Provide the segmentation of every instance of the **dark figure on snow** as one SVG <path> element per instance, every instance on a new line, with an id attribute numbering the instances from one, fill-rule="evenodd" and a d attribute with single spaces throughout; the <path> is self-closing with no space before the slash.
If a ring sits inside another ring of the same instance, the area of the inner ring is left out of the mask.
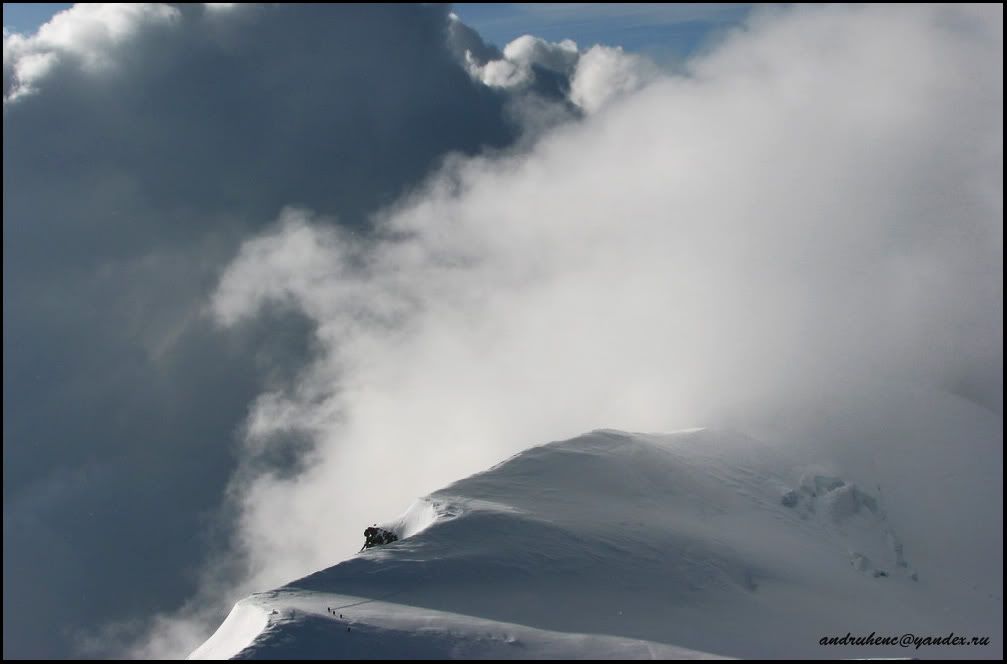
<path id="1" fill-rule="evenodd" d="M 375 526 L 366 528 L 364 532 L 365 540 L 364 549 L 387 544 L 397 541 L 398 537 L 394 533 Z"/>

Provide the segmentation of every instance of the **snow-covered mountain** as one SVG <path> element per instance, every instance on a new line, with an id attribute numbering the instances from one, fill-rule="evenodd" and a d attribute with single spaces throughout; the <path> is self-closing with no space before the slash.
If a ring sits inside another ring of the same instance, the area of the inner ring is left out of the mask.
<path id="1" fill-rule="evenodd" d="M 272 591 L 256 594 L 239 602 L 219 629 L 190 658 L 421 658 L 472 657 L 519 658 L 868 657 L 998 657 L 1002 655 L 1002 558 L 1002 472 L 987 460 L 927 454 L 927 440 L 904 462 L 911 467 L 903 487 L 887 469 L 899 457 L 897 446 L 887 445 L 884 452 L 850 474 L 820 466 L 739 433 L 698 429 L 659 436 L 604 430 L 526 450 L 504 462 L 416 501 L 399 520 L 381 525 L 402 537 Z M 946 636 L 991 637 L 989 646 L 820 645 L 821 638 L 851 636 Z M 956 405 L 969 428 L 970 443 L 995 451 L 1002 442 L 1002 418 Z M 988 546 L 962 540 L 976 527 L 995 531 Z M 973 505 L 986 505 L 982 513 L 962 514 Z"/>

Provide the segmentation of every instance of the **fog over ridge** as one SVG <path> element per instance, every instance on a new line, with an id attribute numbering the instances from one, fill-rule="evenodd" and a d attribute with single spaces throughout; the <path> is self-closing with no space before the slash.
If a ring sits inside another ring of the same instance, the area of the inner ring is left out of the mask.
<path id="1" fill-rule="evenodd" d="M 79 7 L 33 39 L 5 34 L 5 366 L 5 518 L 5 538 L 25 542 L 12 565 L 55 537 L 52 514 L 110 480 L 103 507 L 144 490 L 193 503 L 174 518 L 154 494 L 104 524 L 111 536 L 134 531 L 147 547 L 160 531 L 177 534 L 220 529 L 217 545 L 186 550 L 185 605 L 144 625 L 118 625 L 101 634 L 136 656 L 179 655 L 203 638 L 222 604 L 330 565 L 356 551 L 364 523 L 394 517 L 415 498 L 530 446 L 602 428 L 660 432 L 701 425 L 801 435 L 862 411 L 904 413 L 933 393 L 948 393 L 1002 421 L 1002 11 L 985 7 L 820 6 L 757 10 L 744 27 L 673 72 L 613 47 L 523 38 L 497 50 L 441 7 L 158 7 L 107 16 Z M 187 480 L 206 495 L 175 498 Z M 69 560 L 80 553 L 57 546 L 49 556 Z M 60 440 L 88 440 L 68 454 Z M 61 460 L 35 466 L 37 454 Z"/>

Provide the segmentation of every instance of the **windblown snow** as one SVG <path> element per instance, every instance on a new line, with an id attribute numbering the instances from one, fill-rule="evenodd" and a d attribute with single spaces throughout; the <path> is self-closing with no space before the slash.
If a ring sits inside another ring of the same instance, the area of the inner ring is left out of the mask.
<path id="1" fill-rule="evenodd" d="M 861 465 L 814 464 L 814 451 L 800 455 L 736 432 L 698 429 L 659 436 L 603 430 L 533 448 L 416 501 L 400 519 L 380 525 L 401 535 L 399 541 L 369 550 L 275 590 L 254 595 L 239 602 L 219 629 L 190 658 L 675 658 L 732 657 L 998 657 L 1002 655 L 1002 531 L 1001 418 L 963 401 L 942 408 L 941 421 L 967 423 L 968 444 L 990 452 L 960 460 L 887 443 Z M 988 647 L 822 646 L 821 637 L 852 635 L 948 635 L 992 636 Z M 971 539 L 970 527 L 995 531 L 987 543 Z M 902 475 L 889 472 L 901 463 L 909 470 Z M 959 524 L 948 538 L 947 519 Z M 871 450 L 870 440 L 850 447 Z"/>

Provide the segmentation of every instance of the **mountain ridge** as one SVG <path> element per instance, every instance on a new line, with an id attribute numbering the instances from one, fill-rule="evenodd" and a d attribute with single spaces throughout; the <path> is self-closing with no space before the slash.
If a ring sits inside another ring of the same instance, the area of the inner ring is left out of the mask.
<path id="1" fill-rule="evenodd" d="M 347 560 L 238 603 L 226 622 L 192 657 L 322 657 L 627 658 L 898 656 L 906 652 L 894 646 L 820 647 L 819 638 L 852 633 L 991 631 L 1003 601 L 975 590 L 953 598 L 928 570 L 914 567 L 914 549 L 903 546 L 899 524 L 889 521 L 881 494 L 850 479 L 796 464 L 781 450 L 738 432 L 699 428 L 671 434 L 634 434 L 604 428 L 570 439 L 533 447 L 414 502 L 400 518 L 380 525 L 400 535 L 400 541 L 363 551 Z M 912 653 L 916 656 L 987 656 L 988 651 L 936 649 Z"/>

